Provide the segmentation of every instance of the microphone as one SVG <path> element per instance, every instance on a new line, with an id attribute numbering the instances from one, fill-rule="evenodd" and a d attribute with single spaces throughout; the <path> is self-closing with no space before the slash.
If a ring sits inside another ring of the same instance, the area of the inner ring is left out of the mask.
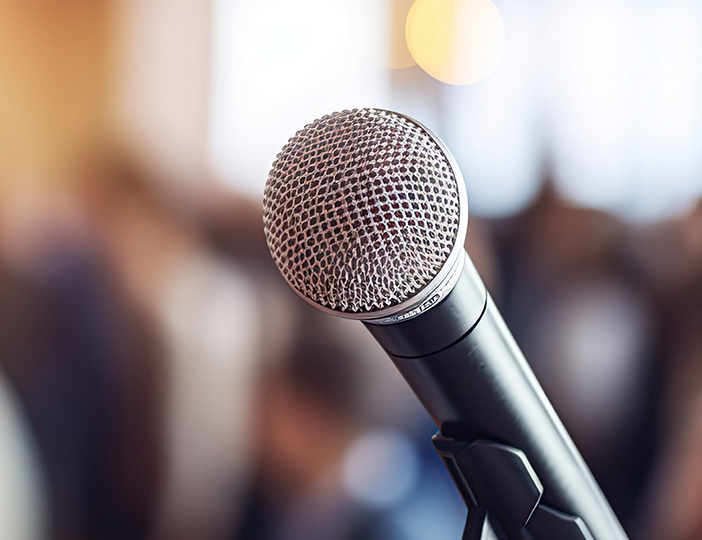
<path id="1" fill-rule="evenodd" d="M 358 109 L 330 114 L 302 128 L 284 147 L 275 160 L 264 190 L 264 230 L 271 255 L 285 279 L 304 300 L 326 313 L 362 321 L 397 366 L 439 428 L 432 440 L 469 509 L 463 540 L 626 540 L 626 535 L 512 337 L 463 247 L 468 221 L 467 195 L 459 168 L 447 147 L 423 125 L 404 115 L 380 109 Z"/>

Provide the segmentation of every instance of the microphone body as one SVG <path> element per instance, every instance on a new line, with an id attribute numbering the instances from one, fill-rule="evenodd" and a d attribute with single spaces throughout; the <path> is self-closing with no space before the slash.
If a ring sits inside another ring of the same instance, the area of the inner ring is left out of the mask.
<path id="1" fill-rule="evenodd" d="M 467 256 L 464 269 L 454 288 L 443 301 L 421 315 L 404 322 L 386 325 L 364 323 L 388 354 L 429 413 L 439 429 L 437 448 L 452 474 L 469 507 L 494 505 L 488 512 L 501 518 L 491 525 L 508 539 L 561 540 L 589 539 L 600 540 L 623 540 L 627 537 L 506 326 Z M 536 490 L 523 501 L 508 501 L 520 489 L 508 480 L 501 485 L 498 478 L 472 478 L 474 486 L 465 480 L 466 470 L 460 471 L 460 458 L 450 449 L 451 443 L 461 451 L 477 440 L 522 451 L 533 471 L 527 470 L 525 482 L 534 482 Z M 540 523 L 531 523 L 539 512 Z M 521 504 L 526 510 L 512 511 Z"/>

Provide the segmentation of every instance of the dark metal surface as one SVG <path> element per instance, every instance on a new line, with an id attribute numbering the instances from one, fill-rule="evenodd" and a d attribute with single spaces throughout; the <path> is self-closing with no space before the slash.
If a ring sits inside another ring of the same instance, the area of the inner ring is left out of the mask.
<path id="1" fill-rule="evenodd" d="M 591 533 L 581 518 L 566 515 L 541 505 L 537 508 L 528 525 L 527 529 L 533 540 L 593 540 Z"/>
<path id="2" fill-rule="evenodd" d="M 390 356 L 432 417 L 443 436 L 462 441 L 487 440 L 511 446 L 524 452 L 543 485 L 542 503 L 565 514 L 581 517 L 595 540 L 625 540 L 626 536 L 603 495 L 546 397 L 492 302 L 489 298 L 487 307 L 481 319 L 465 337 L 453 345 L 438 352 L 414 358 Z M 434 328 L 426 326 L 423 332 L 431 334 Z M 421 325 L 422 314 L 415 324 Z"/>

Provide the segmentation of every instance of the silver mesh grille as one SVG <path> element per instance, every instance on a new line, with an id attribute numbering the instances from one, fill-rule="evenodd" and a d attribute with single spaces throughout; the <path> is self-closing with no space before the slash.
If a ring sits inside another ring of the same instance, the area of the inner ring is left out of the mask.
<path id="1" fill-rule="evenodd" d="M 459 233 L 460 210 L 457 181 L 447 157 L 432 137 L 418 125 L 403 117 L 384 110 L 360 109 L 328 115 L 306 126 L 291 139 L 278 155 L 269 175 L 264 194 L 264 222 L 266 238 L 274 260 L 286 280 L 301 294 L 318 305 L 341 313 L 370 314 L 407 301 L 429 284 L 449 258 Z"/>

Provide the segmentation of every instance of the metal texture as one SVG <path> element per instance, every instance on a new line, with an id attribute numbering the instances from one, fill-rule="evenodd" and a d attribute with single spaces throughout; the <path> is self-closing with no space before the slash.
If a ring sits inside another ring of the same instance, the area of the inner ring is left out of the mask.
<path id="1" fill-rule="evenodd" d="M 359 109 L 331 114 L 308 125 L 294 136 L 280 152 L 269 175 L 264 194 L 264 224 L 267 241 L 274 260 L 286 280 L 307 301 L 326 311 L 346 317 L 388 323 L 413 317 L 430 308 L 447 295 L 462 269 L 464 240 L 467 221 L 467 202 L 463 181 L 450 153 L 434 135 L 420 124 L 399 114 L 377 109 Z"/>

